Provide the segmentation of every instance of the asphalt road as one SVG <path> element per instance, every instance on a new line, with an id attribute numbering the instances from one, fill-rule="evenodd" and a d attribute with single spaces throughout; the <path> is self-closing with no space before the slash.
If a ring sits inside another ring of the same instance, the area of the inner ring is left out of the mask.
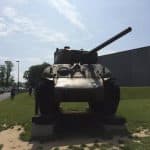
<path id="1" fill-rule="evenodd" d="M 4 100 L 10 97 L 10 92 L 5 92 L 7 93 L 0 94 L 0 101 Z"/>

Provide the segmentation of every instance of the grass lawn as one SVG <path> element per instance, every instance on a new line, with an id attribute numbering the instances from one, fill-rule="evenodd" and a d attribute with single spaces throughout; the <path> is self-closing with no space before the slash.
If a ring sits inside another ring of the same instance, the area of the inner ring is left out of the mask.
<path id="1" fill-rule="evenodd" d="M 117 115 L 125 117 L 127 121 L 127 125 L 129 132 L 131 132 L 135 131 L 138 127 L 142 126 L 142 127 L 150 129 L 150 87 L 146 87 L 138 88 L 140 87 L 130 88 L 125 87 L 121 88 L 121 99 L 117 114 Z M 34 102 L 33 97 L 32 97 L 25 93 L 16 96 L 14 100 L 9 99 L 0 102 L 0 130 L 10 127 L 17 124 L 20 124 L 24 126 L 26 132 L 21 135 L 22 139 L 27 140 L 29 140 L 31 127 L 31 119 L 34 113 Z M 139 150 L 143 148 L 148 149 L 150 149 L 150 137 L 146 137 L 148 138 L 143 138 L 141 139 L 142 143 L 136 143 L 128 141 L 129 142 L 125 143 L 125 147 L 123 147 L 127 150 L 134 149 L 139 149 Z M 67 104 L 62 104 L 64 109 L 67 110 L 75 110 L 84 111 L 87 106 L 87 104 L 83 103 L 71 103 L 73 104 L 65 105 Z"/>
<path id="2" fill-rule="evenodd" d="M 34 102 L 33 97 L 32 97 L 25 93 L 21 94 L 20 94 L 15 97 L 14 100 L 8 99 L 0 102 L 0 130 L 2 130 L 13 126 L 19 124 L 24 126 L 26 130 L 26 134 L 23 134 L 22 136 L 25 140 L 29 139 L 31 126 L 31 117 L 33 116 L 34 112 Z"/>

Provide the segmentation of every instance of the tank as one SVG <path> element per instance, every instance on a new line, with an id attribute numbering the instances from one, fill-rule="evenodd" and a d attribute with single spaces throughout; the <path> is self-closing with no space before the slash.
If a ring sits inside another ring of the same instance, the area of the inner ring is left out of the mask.
<path id="1" fill-rule="evenodd" d="M 45 68 L 43 72 L 41 81 L 36 89 L 36 114 L 39 114 L 43 116 L 49 116 L 53 117 L 57 114 L 61 112 L 59 107 L 61 102 L 88 102 L 89 106 L 89 112 L 95 114 L 102 116 L 110 116 L 115 115 L 120 99 L 120 88 L 109 69 L 101 64 L 98 63 L 98 56 L 97 52 L 103 48 L 131 31 L 131 27 L 128 28 L 119 33 L 91 50 L 87 51 L 83 49 L 77 50 L 72 49 L 68 46 L 66 46 L 62 49 L 56 48 L 54 55 L 54 64 L 49 66 Z"/>

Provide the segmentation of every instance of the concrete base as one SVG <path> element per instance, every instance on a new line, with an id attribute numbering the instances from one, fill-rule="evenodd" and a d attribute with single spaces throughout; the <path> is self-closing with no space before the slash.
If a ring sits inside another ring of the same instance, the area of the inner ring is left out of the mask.
<path id="1" fill-rule="evenodd" d="M 126 125 L 112 125 L 104 124 L 104 129 L 107 131 L 112 131 L 116 130 L 120 131 L 121 130 L 125 130 L 126 129 Z"/>
<path id="2" fill-rule="evenodd" d="M 41 138 L 52 137 L 54 128 L 54 124 L 44 124 L 46 125 L 42 124 L 43 125 L 39 124 L 32 123 L 32 125 L 31 134 L 32 138 Z"/>

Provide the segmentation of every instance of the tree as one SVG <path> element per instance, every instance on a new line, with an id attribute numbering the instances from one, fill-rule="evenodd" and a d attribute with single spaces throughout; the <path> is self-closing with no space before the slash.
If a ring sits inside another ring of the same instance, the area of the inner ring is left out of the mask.
<path id="1" fill-rule="evenodd" d="M 15 81 L 13 76 L 10 76 L 9 81 L 9 85 L 13 85 Z"/>
<path id="2" fill-rule="evenodd" d="M 6 73 L 6 69 L 5 65 L 0 65 L 0 83 L 3 87 L 5 84 L 5 79 Z"/>
<path id="3" fill-rule="evenodd" d="M 27 79 L 27 82 L 25 84 L 26 87 L 29 87 L 30 86 L 29 79 L 29 70 L 25 71 L 23 77 L 26 81 Z"/>
<path id="4" fill-rule="evenodd" d="M 10 61 L 5 61 L 6 73 L 6 86 L 8 86 L 9 85 L 9 81 L 11 77 L 11 73 L 13 68 L 13 63 Z"/>
<path id="5" fill-rule="evenodd" d="M 43 70 L 48 66 L 50 65 L 47 63 L 43 63 L 43 64 L 31 66 L 32 67 L 28 68 L 30 69 L 24 72 L 24 77 L 23 75 L 24 79 L 28 80 L 27 81 L 27 85 L 29 86 L 36 87 L 39 82 L 40 81 Z"/>

